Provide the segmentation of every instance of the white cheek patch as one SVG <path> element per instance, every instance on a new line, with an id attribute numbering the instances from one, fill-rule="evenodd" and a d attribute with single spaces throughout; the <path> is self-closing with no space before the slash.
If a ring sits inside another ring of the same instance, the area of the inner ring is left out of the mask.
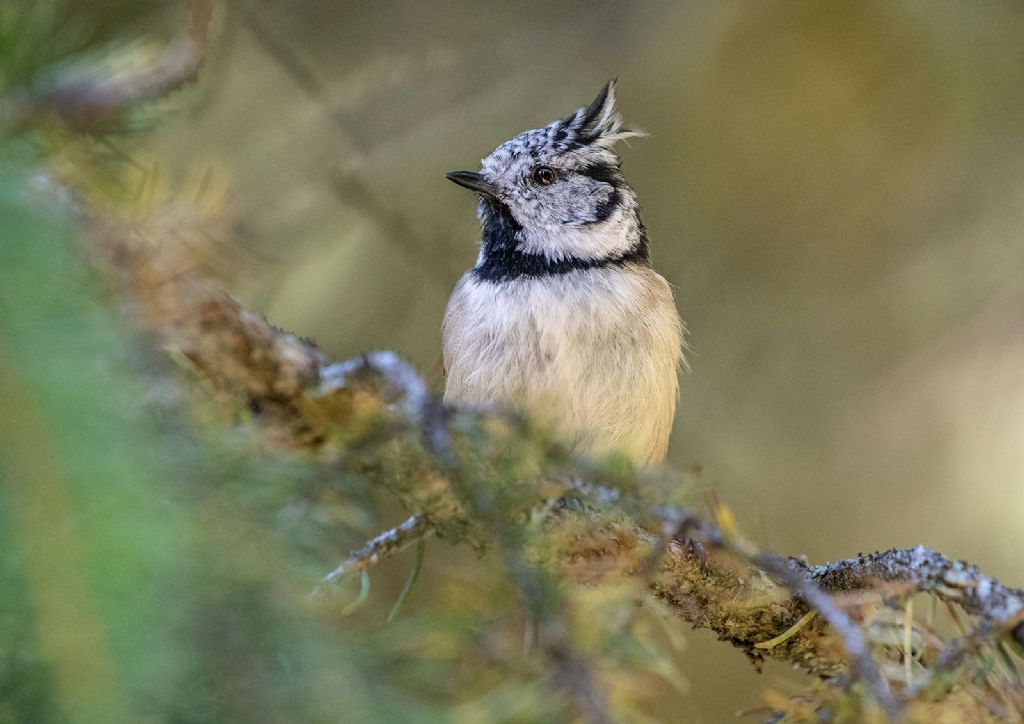
<path id="1" fill-rule="evenodd" d="M 547 195 L 536 193 L 538 209 L 538 221 L 543 225 L 567 225 L 578 226 L 598 222 L 598 209 L 619 192 L 608 184 L 596 184 L 577 175 L 573 175 L 555 187 Z"/>
<path id="2" fill-rule="evenodd" d="M 588 260 L 597 260 L 616 257 L 631 251 L 637 237 L 638 230 L 635 215 L 635 206 L 631 203 L 621 203 L 608 219 L 597 223 L 576 225 L 560 224 L 544 227 L 525 226 L 523 230 L 520 251 L 533 254 L 541 254 L 554 261 L 569 258 Z"/>

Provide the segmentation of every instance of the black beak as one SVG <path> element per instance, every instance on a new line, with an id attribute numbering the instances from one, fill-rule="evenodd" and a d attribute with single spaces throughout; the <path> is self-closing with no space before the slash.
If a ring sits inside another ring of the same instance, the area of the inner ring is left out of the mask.
<path id="1" fill-rule="evenodd" d="M 447 179 L 461 186 L 479 193 L 493 198 L 497 197 L 498 190 L 496 186 L 487 181 L 481 174 L 475 172 L 459 171 L 456 171 L 445 174 Z"/>

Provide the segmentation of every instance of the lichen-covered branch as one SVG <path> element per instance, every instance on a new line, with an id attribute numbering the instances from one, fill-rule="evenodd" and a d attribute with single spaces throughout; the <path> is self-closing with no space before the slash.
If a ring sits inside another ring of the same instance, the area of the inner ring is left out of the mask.
<path id="1" fill-rule="evenodd" d="M 1024 645 L 1024 591 L 1006 587 L 974 566 L 963 561 L 954 561 L 924 546 L 908 549 L 893 549 L 814 567 L 809 572 L 811 579 L 824 590 L 830 592 L 845 592 L 871 587 L 880 582 L 896 582 L 911 585 L 918 591 L 933 592 L 945 600 L 954 602 L 968 613 L 977 616 L 995 630 L 1010 633 L 1018 644 Z"/>
<path id="2" fill-rule="evenodd" d="M 427 533 L 474 529 L 475 540 L 487 537 L 487 513 L 471 492 L 486 464 L 499 464 L 520 472 L 522 484 L 496 492 L 485 505 L 506 504 L 525 513 L 551 493 L 538 481 L 538 471 L 587 478 L 593 473 L 552 449 L 531 447 L 518 438 L 520 428 L 506 416 L 443 408 L 413 369 L 392 353 L 377 353 L 334 364 L 315 345 L 278 329 L 224 293 L 198 270 L 184 265 L 172 246 L 150 243 L 129 227 L 105 222 L 94 224 L 91 248 L 139 315 L 168 346 L 181 352 L 226 400 L 249 411 L 270 445 L 308 450 L 323 457 L 355 449 L 362 472 L 377 477 L 418 515 L 370 544 L 338 570 L 355 570 Z M 859 679 L 883 707 L 894 715 L 900 705 L 864 637 L 862 625 L 846 613 L 846 594 L 875 592 L 879 608 L 888 606 L 896 583 L 903 599 L 916 592 L 931 593 L 978 617 L 993 642 L 1008 633 L 1020 640 L 1024 592 L 1005 587 L 968 564 L 953 562 L 926 548 L 883 552 L 816 567 L 764 552 L 721 526 L 679 510 L 656 510 L 638 501 L 616 508 L 601 497 L 596 508 L 557 511 L 547 521 L 552 543 L 541 557 L 544 563 L 583 584 L 596 584 L 614 575 L 640 579 L 679 616 L 695 625 L 709 628 L 756 660 L 768 657 L 789 661 L 817 676 L 842 681 Z M 587 502 L 587 486 L 565 485 L 559 494 L 578 495 Z M 495 443 L 519 439 L 518 447 Z M 590 681 L 584 671 L 575 683 Z M 577 670 L 571 660 L 563 673 Z M 408 458 L 419 466 L 401 467 Z M 485 444 L 470 444 L 482 434 Z"/>

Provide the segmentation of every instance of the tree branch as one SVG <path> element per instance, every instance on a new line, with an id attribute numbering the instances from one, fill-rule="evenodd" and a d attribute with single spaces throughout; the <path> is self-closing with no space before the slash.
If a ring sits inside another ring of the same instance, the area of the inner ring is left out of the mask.
<path id="1" fill-rule="evenodd" d="M 894 549 L 818 566 L 810 570 L 810 577 L 823 589 L 830 592 L 844 592 L 869 588 L 880 582 L 897 582 L 911 585 L 916 591 L 936 593 L 943 599 L 957 604 L 968 613 L 979 617 L 995 630 L 1009 631 L 1018 644 L 1024 645 L 1024 591 L 1007 587 L 981 572 L 977 567 L 962 561 L 953 561 L 924 546 L 908 549 Z"/>
<path id="2" fill-rule="evenodd" d="M 467 511 L 464 501 L 473 499 L 479 460 L 466 454 L 466 429 L 485 429 L 509 440 L 520 434 L 507 416 L 443 408 L 416 372 L 393 353 L 377 353 L 334 364 L 313 344 L 278 329 L 228 296 L 193 268 L 184 268 L 172 245 L 147 243 L 136 230 L 110 223 L 96 223 L 91 243 L 111 275 L 151 329 L 189 358 L 218 391 L 250 410 L 269 444 L 309 450 L 328 457 L 343 449 L 381 450 L 360 459 L 371 478 L 408 454 L 434 468 L 427 476 L 400 476 L 383 484 L 418 513 L 397 529 L 373 540 L 328 578 L 365 566 L 426 532 L 428 523 L 455 540 L 480 527 L 478 501 Z M 925 548 L 883 552 L 815 567 L 762 551 L 729 530 L 679 510 L 659 512 L 663 533 L 658 536 L 638 523 L 645 513 L 625 515 L 621 505 L 614 514 L 562 511 L 549 523 L 558 541 L 552 546 L 554 565 L 575 580 L 589 585 L 618 574 L 642 579 L 676 614 L 694 625 L 710 628 L 757 660 L 768 657 L 789 661 L 815 675 L 838 680 L 853 675 L 892 716 L 900 706 L 859 626 L 844 610 L 844 593 L 876 591 L 880 608 L 888 605 L 893 582 L 904 584 L 904 593 L 930 592 L 981 618 L 980 632 L 994 641 L 1009 632 L 1020 642 L 1024 592 L 1003 586 L 968 563 L 954 562 Z M 525 509 L 539 501 L 542 489 L 525 482 L 515 492 Z M 567 463 L 573 480 L 592 475 L 585 465 Z M 568 683 L 590 681 L 569 676 L 576 669 L 569 660 L 563 673 Z M 585 498 L 600 486 L 569 486 Z M 608 495 L 593 494 L 598 506 L 609 511 Z M 581 685 L 581 707 L 593 688 Z M 483 455 L 496 455 L 499 448 L 483 446 Z M 770 648 L 757 645 L 784 637 Z M 908 689 L 899 701 L 921 690 Z M 821 614 L 807 621 L 809 609 Z"/>
<path id="3" fill-rule="evenodd" d="M 426 518 L 421 515 L 413 515 L 401 524 L 381 534 L 367 542 L 367 544 L 358 550 L 352 552 L 347 560 L 324 577 L 324 583 L 333 583 L 345 576 L 365 571 L 374 566 L 379 562 L 400 552 L 413 543 L 421 540 L 432 529 Z"/>

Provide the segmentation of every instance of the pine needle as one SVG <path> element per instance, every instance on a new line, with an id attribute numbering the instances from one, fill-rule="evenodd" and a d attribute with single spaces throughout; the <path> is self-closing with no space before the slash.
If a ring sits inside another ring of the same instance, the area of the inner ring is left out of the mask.
<path id="1" fill-rule="evenodd" d="M 769 640 L 754 644 L 755 648 L 764 650 L 771 649 L 784 642 L 793 636 L 805 626 L 816 615 L 816 611 L 812 610 L 805 614 L 791 627 L 781 634 Z"/>
<path id="2" fill-rule="evenodd" d="M 369 594 L 370 586 L 370 580 L 368 571 L 364 570 L 361 574 L 361 585 L 360 592 L 356 599 L 342 610 L 342 616 L 349 616 L 362 605 L 366 600 Z"/>
<path id="3" fill-rule="evenodd" d="M 418 542 L 416 550 L 416 556 L 413 569 L 410 574 L 398 598 L 389 613 L 386 620 L 389 623 L 393 621 L 410 592 L 417 579 L 422 568 L 425 546 L 425 541 L 422 537 Z"/>

